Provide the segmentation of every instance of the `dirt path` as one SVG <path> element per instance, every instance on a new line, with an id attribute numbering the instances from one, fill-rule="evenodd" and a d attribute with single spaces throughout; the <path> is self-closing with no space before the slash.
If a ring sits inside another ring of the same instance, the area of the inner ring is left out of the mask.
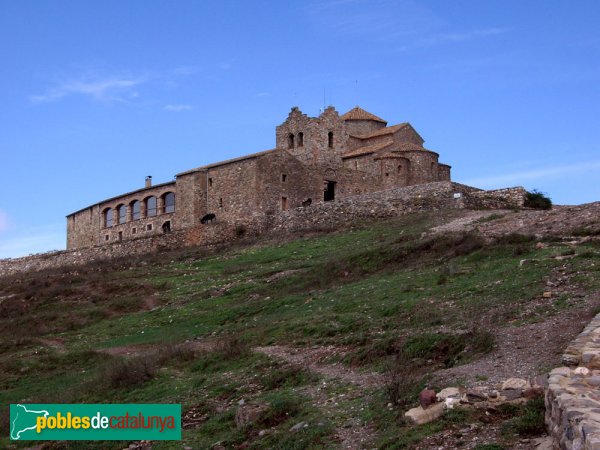
<path id="1" fill-rule="evenodd" d="M 456 232 L 472 229 L 472 224 L 483 218 L 491 216 L 503 216 L 512 212 L 508 210 L 478 210 L 476 211 L 468 211 L 461 217 L 439 226 L 433 228 L 429 231 L 435 234 L 439 233 Z"/>
<path id="2" fill-rule="evenodd" d="M 331 378 L 338 379 L 344 382 L 353 384 L 363 388 L 369 388 L 378 387 L 383 385 L 383 379 L 382 375 L 374 372 L 368 373 L 363 373 L 354 371 L 346 367 L 340 363 L 324 364 L 319 362 L 331 356 L 334 351 L 337 355 L 344 354 L 344 350 L 333 346 L 316 348 L 301 349 L 274 345 L 276 346 L 257 347 L 253 350 L 290 363 L 296 365 L 304 367 L 327 378 Z"/>
<path id="3" fill-rule="evenodd" d="M 381 387 L 384 381 L 382 375 L 377 373 L 360 373 L 345 367 L 340 363 L 329 363 L 323 362 L 334 356 L 343 356 L 347 350 L 332 346 L 316 348 L 293 348 L 285 346 L 256 347 L 255 351 L 286 362 L 306 368 L 324 377 L 324 381 L 316 386 L 310 386 L 302 392 L 313 399 L 313 405 L 320 410 L 336 424 L 335 436 L 343 449 L 359 449 L 368 448 L 375 439 L 375 430 L 359 418 L 360 409 L 356 404 L 368 404 L 373 389 Z M 331 394 L 328 384 L 333 384 L 337 382 L 346 383 L 349 387 L 346 393 L 339 394 Z M 364 399 L 357 402 L 351 402 L 357 399 Z"/>

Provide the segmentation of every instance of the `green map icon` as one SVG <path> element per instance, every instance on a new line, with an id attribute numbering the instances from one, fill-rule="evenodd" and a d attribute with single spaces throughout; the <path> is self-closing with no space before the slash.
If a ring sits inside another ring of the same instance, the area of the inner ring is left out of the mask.
<path id="1" fill-rule="evenodd" d="M 22 434 L 30 430 L 35 430 L 37 422 L 37 417 L 41 416 L 46 417 L 50 414 L 45 410 L 30 410 L 20 404 L 16 405 L 11 405 L 11 413 L 10 436 L 11 440 L 18 440 L 22 438 Z"/>

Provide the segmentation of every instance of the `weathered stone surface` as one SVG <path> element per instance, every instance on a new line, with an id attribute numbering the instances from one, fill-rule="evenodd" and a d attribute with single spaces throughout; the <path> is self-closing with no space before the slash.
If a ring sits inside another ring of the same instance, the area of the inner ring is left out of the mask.
<path id="1" fill-rule="evenodd" d="M 436 396 L 439 401 L 443 401 L 450 397 L 457 398 L 459 398 L 461 394 L 459 389 L 455 387 L 449 387 L 441 390 Z"/>
<path id="2" fill-rule="evenodd" d="M 590 323 L 578 337 L 570 344 L 562 358 L 565 363 L 580 366 L 572 370 L 567 367 L 563 367 L 552 370 L 545 393 L 546 415 L 546 422 L 550 434 L 557 448 L 587 450 L 600 447 L 600 394 L 598 390 L 600 383 L 600 371 L 595 368 L 596 361 L 600 360 L 600 349 L 595 341 L 596 337 L 600 331 L 600 313 Z"/>
<path id="3" fill-rule="evenodd" d="M 426 409 L 423 409 L 421 406 L 411 409 L 405 413 L 405 417 L 412 421 L 415 424 L 419 425 L 423 424 L 428 423 L 439 418 L 443 414 L 444 410 L 444 403 L 437 403 Z"/>
<path id="4" fill-rule="evenodd" d="M 502 390 L 509 390 L 513 389 L 518 390 L 523 390 L 529 388 L 530 386 L 528 381 L 524 379 L 520 378 L 510 378 L 502 383 Z"/>
<path id="5" fill-rule="evenodd" d="M 132 221 L 108 229 L 109 240 L 95 246 L 73 250 L 52 252 L 20 258 L 0 260 L 0 276 L 59 267 L 75 266 L 92 261 L 158 252 L 167 249 L 174 249 L 193 246 L 212 246 L 233 241 L 241 237 L 262 234 L 344 228 L 352 225 L 358 220 L 393 217 L 419 211 L 432 211 L 451 208 L 483 208 L 485 204 L 479 203 L 479 197 L 472 197 L 480 191 L 473 188 L 455 183 L 445 181 L 356 195 L 348 195 L 332 202 L 314 203 L 309 207 L 290 208 L 286 211 L 278 211 L 270 207 L 268 217 L 249 214 L 246 222 L 236 222 L 225 212 L 218 213 L 216 222 L 203 225 L 198 223 L 201 216 L 198 208 L 185 212 L 185 218 L 176 215 L 185 206 L 178 201 L 175 213 L 165 213 L 139 222 L 137 226 Z M 119 240 L 118 234 L 122 227 L 138 228 L 135 238 Z M 178 197 L 197 198 L 191 180 L 188 187 L 178 191 Z M 502 200 L 505 193 L 497 194 L 496 207 L 512 207 L 511 200 Z M 162 233 L 162 223 L 171 220 L 172 228 L 169 233 Z M 153 230 L 141 232 L 140 226 L 153 225 Z M 461 198 L 454 198 L 454 193 L 461 193 Z M 213 187 L 217 189 L 217 182 L 213 180 Z M 521 192 L 522 188 L 515 188 L 515 192 Z M 187 220 L 188 216 L 198 220 Z M 289 198 L 295 198 L 288 192 Z"/>

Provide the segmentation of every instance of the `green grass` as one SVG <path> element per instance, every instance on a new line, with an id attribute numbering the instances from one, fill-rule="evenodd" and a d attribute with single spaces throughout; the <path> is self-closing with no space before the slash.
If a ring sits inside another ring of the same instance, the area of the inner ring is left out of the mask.
<path id="1" fill-rule="evenodd" d="M 272 344 L 305 347 L 330 345 L 346 349 L 336 361 L 358 370 L 383 372 L 401 351 L 416 375 L 415 386 L 420 386 L 432 370 L 463 364 L 489 352 L 494 345 L 493 328 L 542 319 L 573 306 L 563 298 L 528 310 L 528 317 L 521 316 L 525 304 L 540 297 L 545 288 L 544 278 L 563 262 L 548 257 L 561 254 L 561 247 L 538 249 L 530 236 L 510 235 L 489 244 L 474 234 L 452 234 L 420 239 L 423 232 L 461 213 L 453 211 L 415 215 L 358 226 L 346 231 L 308 235 L 228 248 L 212 254 L 204 250 L 189 250 L 140 259 L 134 258 L 9 278 L 0 283 L 0 297 L 10 296 L 11 301 L 0 303 L 0 398 L 4 404 L 19 402 L 176 402 L 205 412 L 207 419 L 197 428 L 184 431 L 184 444 L 198 449 L 220 441 L 231 446 L 246 443 L 252 448 L 335 448 L 334 429 L 349 419 L 347 411 L 361 411 L 362 420 L 378 428 L 377 443 L 387 448 L 405 448 L 429 433 L 449 427 L 452 417 L 419 428 L 403 425 L 399 409 L 388 410 L 386 392 L 357 392 L 338 382 L 322 388 L 330 395 L 349 395 L 339 399 L 339 410 L 317 408 L 309 394 L 323 381 L 305 368 L 283 364 L 251 351 L 252 347 Z M 581 245 L 569 266 L 582 288 L 600 288 L 594 245 Z M 241 399 L 269 405 L 269 413 L 258 424 L 240 429 L 235 425 L 234 415 Z M 121 346 L 143 346 L 134 357 L 106 355 L 103 350 Z M 186 342 L 217 342 L 215 349 L 197 349 L 193 354 L 176 346 Z M 312 425 L 291 437 L 289 428 L 302 420 Z M 60 341 L 65 349 L 47 347 L 46 340 Z M 160 443 L 155 448 L 180 448 L 182 444 Z M 0 416 L 0 428 L 7 430 L 6 418 Z M 520 259 L 538 260 L 519 267 Z M 407 402 L 417 400 L 411 390 Z M 272 276 L 290 270 L 284 278 Z M 261 429 L 271 430 L 259 437 Z M 0 438 L 0 447 L 9 444 Z"/>

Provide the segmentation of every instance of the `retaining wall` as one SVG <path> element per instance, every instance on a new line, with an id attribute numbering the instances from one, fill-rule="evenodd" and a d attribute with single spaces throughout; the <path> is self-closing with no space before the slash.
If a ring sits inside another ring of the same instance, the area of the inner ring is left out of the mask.
<path id="1" fill-rule="evenodd" d="M 555 448 L 563 450 L 600 450 L 600 315 L 599 313 L 568 347 L 562 358 L 565 367 L 557 368 L 551 371 L 545 395 L 546 411 L 546 424 L 550 434 L 553 438 Z"/>

